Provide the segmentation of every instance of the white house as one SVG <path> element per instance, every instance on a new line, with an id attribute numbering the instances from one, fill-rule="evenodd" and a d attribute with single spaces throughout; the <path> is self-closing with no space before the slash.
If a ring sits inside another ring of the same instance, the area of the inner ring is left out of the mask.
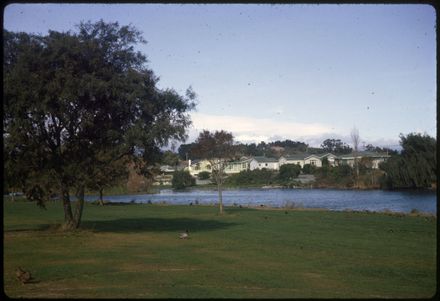
<path id="1" fill-rule="evenodd" d="M 298 155 L 282 156 L 279 159 L 279 165 L 281 166 L 285 164 L 296 164 L 301 166 L 301 169 L 304 165 L 304 159 L 308 156 L 310 156 L 307 154 L 296 154 Z"/>
<path id="2" fill-rule="evenodd" d="M 251 159 L 249 167 L 250 167 L 250 170 L 261 169 L 265 168 L 271 170 L 279 170 L 279 162 L 277 159 L 260 156 L 256 156 Z"/>
<path id="3" fill-rule="evenodd" d="M 184 169 L 189 171 L 189 172 L 192 176 L 196 176 L 201 172 L 206 171 L 211 173 L 212 171 L 211 163 L 207 160 L 188 160 L 188 167 Z"/>
<path id="4" fill-rule="evenodd" d="M 238 173 L 245 170 L 250 170 L 250 164 L 252 160 L 252 158 L 242 158 L 241 160 L 237 161 L 228 162 L 225 169 L 225 173 L 227 174 L 231 174 Z"/>
<path id="5" fill-rule="evenodd" d="M 284 156 L 280 157 L 279 162 L 280 166 L 286 164 L 297 164 L 301 166 L 301 168 L 306 164 L 314 165 L 314 166 L 318 167 L 322 167 L 322 159 L 327 158 L 329 163 L 331 166 L 335 166 L 336 156 L 330 153 L 329 153 L 322 155 L 311 154 L 303 153 L 304 154 L 300 154 L 288 156 Z"/>
<path id="6" fill-rule="evenodd" d="M 347 164 L 352 167 L 354 166 L 355 157 L 361 162 L 366 160 L 370 161 L 371 167 L 371 168 L 375 169 L 379 169 L 379 164 L 386 161 L 390 156 L 390 155 L 384 153 L 380 153 L 367 151 L 359 151 L 356 156 L 353 153 L 345 155 L 342 155 L 336 158 L 336 164 L 340 165 L 343 164 Z"/>

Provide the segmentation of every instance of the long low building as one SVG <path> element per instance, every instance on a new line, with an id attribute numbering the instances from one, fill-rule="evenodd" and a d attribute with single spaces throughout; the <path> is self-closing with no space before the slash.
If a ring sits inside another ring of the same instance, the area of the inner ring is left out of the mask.
<path id="1" fill-rule="evenodd" d="M 287 164 L 296 164 L 302 167 L 307 164 L 318 167 L 322 167 L 325 158 L 330 166 L 336 166 L 346 164 L 352 167 L 354 166 L 355 158 L 361 162 L 369 164 L 371 168 L 378 169 L 381 162 L 385 162 L 390 156 L 387 154 L 383 154 L 372 152 L 362 151 L 354 155 L 353 153 L 339 156 L 330 153 L 322 154 L 308 154 L 306 153 L 288 156 L 283 156 L 278 159 L 263 156 L 247 157 L 243 157 L 239 160 L 226 163 L 225 174 L 234 174 L 246 170 L 252 170 L 265 168 L 271 170 L 279 170 L 282 165 Z M 189 160 L 188 165 L 185 169 L 189 171 L 191 175 L 195 176 L 204 171 L 212 173 L 212 168 L 211 163 L 207 160 Z"/>

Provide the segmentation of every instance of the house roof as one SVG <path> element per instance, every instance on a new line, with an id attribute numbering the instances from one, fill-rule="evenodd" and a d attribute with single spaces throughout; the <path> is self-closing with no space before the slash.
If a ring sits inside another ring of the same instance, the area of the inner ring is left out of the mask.
<path id="1" fill-rule="evenodd" d="M 361 151 L 357 153 L 357 157 L 370 157 L 375 158 L 373 157 L 380 158 L 387 158 L 391 156 L 385 153 L 381 153 L 368 151 Z M 347 154 L 339 156 L 340 159 L 343 159 L 354 158 L 354 153 L 349 153 L 351 154 Z"/>
<path id="2" fill-rule="evenodd" d="M 322 158 L 330 156 L 337 157 L 337 156 L 331 153 L 328 153 L 324 154 L 318 157 Z"/>
<path id="3" fill-rule="evenodd" d="M 241 158 L 242 159 L 235 161 L 231 161 L 227 163 L 231 164 L 239 164 L 246 163 L 252 161 L 252 158 Z"/>
<path id="4" fill-rule="evenodd" d="M 256 156 L 252 158 L 254 159 L 259 163 L 277 163 L 278 161 L 277 159 L 273 158 L 266 157 L 262 156 Z"/>
<path id="5" fill-rule="evenodd" d="M 298 154 L 286 156 L 282 156 L 288 161 L 299 160 L 302 160 L 309 156 L 310 156 L 310 154 L 304 153 L 300 154 Z"/>

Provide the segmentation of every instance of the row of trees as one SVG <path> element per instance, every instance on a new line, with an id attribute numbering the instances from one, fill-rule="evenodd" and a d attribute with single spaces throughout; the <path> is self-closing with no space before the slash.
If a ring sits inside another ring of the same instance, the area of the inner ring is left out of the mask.
<path id="1" fill-rule="evenodd" d="M 325 139 L 319 147 L 314 148 L 303 142 L 293 141 L 289 140 L 269 142 L 270 143 L 261 142 L 257 144 L 253 143 L 248 144 L 238 143 L 236 144 L 237 154 L 244 156 L 258 156 L 279 157 L 282 155 L 288 155 L 302 153 L 306 152 L 312 154 L 321 154 L 330 152 L 336 155 L 341 155 L 353 152 L 353 148 L 339 139 Z M 197 143 L 181 144 L 178 149 L 178 155 L 181 160 L 194 159 L 202 159 L 193 150 Z M 364 150 L 383 153 L 395 154 L 398 152 L 392 149 L 379 147 L 369 144 L 364 147 Z"/>
<path id="2" fill-rule="evenodd" d="M 42 207 L 52 193 L 58 193 L 62 199 L 64 211 L 64 229 L 74 229 L 80 225 L 84 202 L 84 193 L 87 188 L 101 190 L 115 179 L 126 176 L 128 162 L 135 165 L 139 173 L 149 174 L 152 165 L 161 158 L 161 148 L 173 140 L 182 141 L 186 138 L 186 129 L 190 124 L 189 111 L 194 108 L 195 93 L 189 88 L 184 97 L 171 89 L 160 90 L 156 86 L 158 79 L 146 65 L 147 57 L 133 49 L 138 43 L 146 43 L 140 32 L 132 26 L 121 26 L 117 23 L 105 23 L 101 21 L 94 23 L 88 22 L 79 24 L 75 32 L 61 32 L 51 31 L 46 35 L 40 35 L 3 31 L 4 45 L 4 73 L 3 131 L 5 163 L 4 175 L 7 187 L 15 187 L 26 193 L 27 199 L 34 200 Z M 77 196 L 76 208 L 72 210 L 71 197 L 72 192 Z"/>

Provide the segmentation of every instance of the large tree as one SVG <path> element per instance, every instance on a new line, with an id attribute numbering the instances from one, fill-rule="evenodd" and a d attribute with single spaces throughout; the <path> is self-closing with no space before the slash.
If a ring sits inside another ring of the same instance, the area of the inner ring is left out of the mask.
<path id="1" fill-rule="evenodd" d="M 131 26 L 121 26 L 117 23 L 106 23 L 102 21 L 95 23 L 88 22 L 79 24 L 76 31 L 61 32 L 51 31 L 46 35 L 39 35 L 4 31 L 4 110 L 3 125 L 4 151 L 6 159 L 5 173 L 10 177 L 11 185 L 20 187 L 41 204 L 51 190 L 59 190 L 64 205 L 65 229 L 73 229 L 79 227 L 84 200 L 84 190 L 102 166 L 129 156 L 144 170 L 160 158 L 160 148 L 173 140 L 184 140 L 187 136 L 185 131 L 190 122 L 188 111 L 194 107 L 195 94 L 189 89 L 184 97 L 171 89 L 161 90 L 156 87 L 158 79 L 146 65 L 147 58 L 133 48 L 138 44 L 145 42 L 140 32 Z M 75 192 L 78 200 L 73 213 L 70 198 L 71 192 Z"/>
<path id="2" fill-rule="evenodd" d="M 217 185 L 219 198 L 219 206 L 220 214 L 223 213 L 222 189 L 225 178 L 225 170 L 227 162 L 233 159 L 236 153 L 236 147 L 235 147 L 232 133 L 227 132 L 222 130 L 212 133 L 204 129 L 199 135 L 194 144 L 192 151 L 198 157 L 209 161 L 212 169 L 212 176 Z"/>
<path id="3" fill-rule="evenodd" d="M 339 139 L 327 139 L 322 142 L 321 147 L 325 152 L 327 152 L 335 154 L 335 155 L 346 154 L 350 153 L 352 150 L 350 146 L 344 143 Z"/>
<path id="4" fill-rule="evenodd" d="M 402 150 L 401 154 L 397 155 L 392 155 L 390 159 L 380 165 L 380 168 L 386 172 L 383 181 L 383 185 L 387 188 L 430 188 L 432 184 L 437 182 L 437 173 L 436 139 L 427 135 L 423 135 L 415 133 L 411 133 L 406 136 L 400 135 Z"/>

